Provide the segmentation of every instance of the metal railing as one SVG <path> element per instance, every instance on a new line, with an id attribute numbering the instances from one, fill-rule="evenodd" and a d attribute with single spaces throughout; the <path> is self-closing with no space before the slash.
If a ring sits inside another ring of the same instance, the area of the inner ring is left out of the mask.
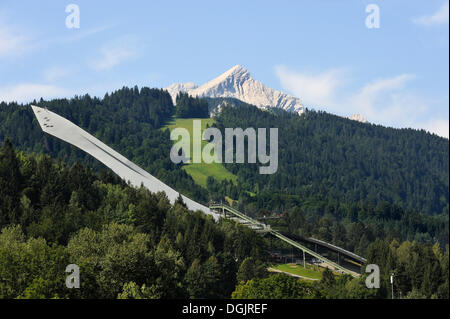
<path id="1" fill-rule="evenodd" d="M 267 225 L 260 222 L 250 217 L 227 205 L 223 203 L 210 202 L 209 209 L 219 210 L 219 213 L 226 214 L 226 210 L 227 211 L 238 217 L 240 219 L 246 222 L 250 225 L 255 225 L 283 241 L 296 248 L 302 250 L 304 254 L 306 253 L 316 258 L 326 264 L 333 267 L 337 271 L 348 274 L 354 277 L 360 276 L 355 272 L 350 270 L 328 259 L 299 243 L 291 239 L 272 229 Z"/>

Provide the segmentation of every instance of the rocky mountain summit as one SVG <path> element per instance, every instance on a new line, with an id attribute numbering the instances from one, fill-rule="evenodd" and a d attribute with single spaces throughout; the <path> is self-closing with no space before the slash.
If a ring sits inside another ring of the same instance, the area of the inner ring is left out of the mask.
<path id="1" fill-rule="evenodd" d="M 240 65 L 236 65 L 218 77 L 198 87 L 195 83 L 190 82 L 186 83 L 176 83 L 166 88 L 175 102 L 176 96 L 180 91 L 188 93 L 192 96 L 216 98 L 235 98 L 247 103 L 254 105 L 262 109 L 275 108 L 279 108 L 300 114 L 304 112 L 304 107 L 300 99 L 288 95 L 284 93 L 270 88 L 258 81 L 252 78 L 251 74 L 244 68 Z"/>
<path id="2" fill-rule="evenodd" d="M 367 121 L 365 117 L 363 115 L 359 114 L 355 114 L 349 117 L 350 121 L 351 120 L 357 121 L 363 123 L 367 123 Z"/>

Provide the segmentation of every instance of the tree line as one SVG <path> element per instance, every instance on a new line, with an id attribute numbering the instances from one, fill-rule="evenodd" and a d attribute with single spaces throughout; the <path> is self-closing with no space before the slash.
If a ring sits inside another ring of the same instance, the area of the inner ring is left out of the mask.
<path id="1" fill-rule="evenodd" d="M 109 172 L 95 173 L 91 168 L 77 164 L 68 166 L 61 161 L 55 161 L 45 155 L 34 156 L 15 151 L 10 142 L 6 141 L 0 151 L 0 298 L 136 298 L 142 295 L 148 298 L 226 298 L 231 296 L 240 273 L 240 267 L 247 257 L 262 263 L 266 257 L 266 250 L 263 238 L 245 227 L 231 221 L 223 220 L 218 223 L 200 212 L 188 211 L 182 201 L 171 205 L 164 193 L 153 194 L 144 188 L 133 188 Z M 65 287 L 65 266 L 76 263 L 80 268 L 81 288 L 72 290 Z"/>
<path id="2" fill-rule="evenodd" d="M 442 248 L 448 244 L 448 140 L 420 131 L 405 129 L 401 130 L 360 123 L 321 112 L 308 111 L 301 116 L 281 111 L 263 111 L 241 102 L 233 107 L 223 107 L 216 119 L 216 126 L 222 130 L 226 127 L 279 127 L 279 166 L 277 174 L 260 176 L 256 166 L 251 164 L 225 164 L 226 168 L 238 177 L 237 182 L 215 180 L 213 176 L 208 177 L 207 190 L 197 185 L 181 166 L 173 164 L 168 157 L 172 143 L 168 131 L 161 129 L 177 112 L 168 92 L 155 89 L 124 88 L 100 98 L 86 96 L 48 101 L 42 100 L 33 104 L 50 109 L 74 122 L 177 190 L 199 201 L 234 199 L 235 207 L 253 216 L 282 215 L 273 225 L 289 234 L 317 237 L 367 257 L 377 239 L 388 243 L 397 242 L 401 246 L 405 242 L 423 245 L 439 243 Z M 224 296 L 230 296 L 236 282 L 265 279 L 263 252 L 268 243 L 258 237 L 251 237 L 255 246 L 249 245 L 237 256 L 235 251 L 225 258 L 218 253 L 202 253 L 210 251 L 217 252 L 216 244 L 203 238 L 196 243 L 202 248 L 174 246 L 185 241 L 184 231 L 195 237 L 189 227 L 173 227 L 168 240 L 162 240 L 171 216 L 177 209 L 185 212 L 182 204 L 155 209 L 154 202 L 164 202 L 163 195 L 142 195 L 145 191 L 132 190 L 97 161 L 74 147 L 42 132 L 29 106 L 12 103 L 0 103 L 0 141 L 8 136 L 20 152 L 14 153 L 11 143 L 6 143 L 2 150 L 2 163 L 0 186 L 0 227 L 19 240 L 16 245 L 37 245 L 34 239 L 41 240 L 42 252 L 56 245 L 67 254 L 70 241 L 85 228 L 89 229 L 84 235 L 98 238 L 98 247 L 102 247 L 102 234 L 120 228 L 132 243 L 134 234 L 146 234 L 153 248 L 170 242 L 175 252 L 170 258 L 175 264 L 180 250 L 183 260 L 177 288 L 181 295 L 195 297 L 208 295 L 209 281 L 201 283 L 203 288 L 188 288 L 187 282 L 202 282 L 198 273 L 211 272 L 208 278 L 215 278 L 216 265 L 234 259 L 234 281 L 229 281 Z M 131 293 L 137 296 L 167 296 L 152 285 L 161 275 L 156 272 L 148 283 L 139 276 L 112 291 L 124 297 Z M 187 110 L 186 116 L 193 116 L 191 112 L 204 104 L 202 99 L 183 96 L 178 106 Z M 410 284 L 403 292 L 403 297 L 413 290 L 418 295 L 432 297 L 420 284 Z M 247 229 L 232 230 L 238 236 L 250 236 Z M 189 219 L 187 224 L 197 230 L 203 228 Z M 93 288 L 102 280 L 92 274 Z M 100 259 L 96 259 L 89 267 L 99 267 Z M 248 257 L 257 266 L 250 267 Z M 52 279 L 43 275 L 39 281 Z M 414 279 L 422 284 L 425 278 Z M 156 264 L 154 253 L 150 259 Z M 430 254 L 421 249 L 420 254 Z M 145 215 L 148 209 L 153 214 Z M 122 229 L 123 225 L 133 229 Z"/>
<path id="3" fill-rule="evenodd" d="M 396 274 L 396 298 L 448 298 L 448 244 L 444 252 L 438 244 L 433 245 L 416 242 L 376 239 L 367 246 L 367 263 L 379 264 L 381 271 L 381 288 L 376 290 L 367 289 L 364 284 L 365 276 L 354 278 L 342 275 L 336 276 L 325 269 L 321 282 L 311 283 L 283 275 L 270 275 L 266 270 L 270 262 L 268 254 L 268 239 L 233 221 L 222 219 L 218 222 L 200 212 L 190 212 L 180 198 L 172 206 L 164 193 L 153 194 L 146 189 L 132 187 L 108 171 L 96 173 L 89 167 L 76 164 L 68 167 L 63 161 L 55 161 L 45 155 L 37 156 L 15 151 L 10 142 L 6 141 L 0 150 L 0 298 L 231 298 L 390 298 L 388 277 L 392 271 Z M 69 264 L 78 264 L 82 280 L 81 289 L 66 289 L 65 284 L 65 267 Z"/>

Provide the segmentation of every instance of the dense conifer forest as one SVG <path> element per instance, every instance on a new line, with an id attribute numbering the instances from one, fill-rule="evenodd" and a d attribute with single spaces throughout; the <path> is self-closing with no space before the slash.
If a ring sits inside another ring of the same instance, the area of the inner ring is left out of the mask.
<path id="1" fill-rule="evenodd" d="M 29 106 L 15 103 L 0 103 L 0 143 L 4 141 L 0 153 L 0 297 L 5 298 L 231 298 L 390 298 L 389 272 L 395 270 L 399 275 L 400 284 L 396 297 L 427 298 L 448 298 L 448 218 L 449 208 L 448 171 L 449 141 L 421 130 L 395 129 L 357 122 L 322 112 L 308 111 L 300 116 L 282 111 L 263 111 L 241 102 L 229 107 L 225 106 L 215 119 L 215 126 L 223 131 L 225 127 L 279 127 L 279 170 L 274 175 L 259 175 L 257 164 L 224 164 L 227 169 L 237 176 L 237 182 L 208 178 L 207 189 L 197 185 L 185 171 L 170 161 L 169 154 L 172 142 L 164 125 L 175 117 L 205 117 L 207 107 L 221 101 L 179 96 L 177 106 L 173 105 L 170 95 L 164 90 L 134 87 L 122 89 L 100 98 L 86 96 L 33 103 L 64 116 L 177 190 L 199 201 L 232 199 L 237 208 L 252 216 L 279 216 L 272 224 L 287 234 L 321 239 L 363 255 L 382 269 L 382 290 L 372 291 L 365 289 L 364 278 L 336 277 L 327 272 L 319 283 L 309 283 L 281 275 L 269 275 L 265 270 L 269 262 L 267 239 L 231 221 L 215 222 L 199 213 L 187 211 L 182 202 L 171 205 L 163 194 L 152 194 L 144 189 L 132 188 L 87 154 L 70 145 L 42 132 Z M 77 262 L 85 276 L 84 289 L 77 292 L 69 291 L 64 287 L 65 265 Z"/>
<path id="2" fill-rule="evenodd" d="M 336 276 L 325 270 L 321 281 L 313 283 L 284 275 L 269 275 L 266 269 L 269 264 L 268 239 L 233 221 L 222 219 L 217 223 L 202 213 L 187 210 L 181 200 L 172 205 L 163 193 L 152 194 L 146 188 L 133 188 L 105 170 L 97 174 L 88 167 L 77 164 L 69 166 L 60 161 L 55 161 L 45 155 L 35 156 L 15 151 L 7 140 L 0 149 L 0 298 L 279 298 L 387 298 L 390 292 L 388 281 L 390 271 L 395 271 L 399 278 L 396 299 L 400 296 L 411 298 L 448 298 L 448 245 L 445 252 L 437 245 L 381 240 L 368 244 L 368 263 L 377 263 L 382 271 L 382 289 L 370 290 L 364 286 L 365 276 L 353 278 L 347 275 Z M 76 263 L 82 275 L 82 289 L 66 289 L 65 284 L 65 266 Z"/>

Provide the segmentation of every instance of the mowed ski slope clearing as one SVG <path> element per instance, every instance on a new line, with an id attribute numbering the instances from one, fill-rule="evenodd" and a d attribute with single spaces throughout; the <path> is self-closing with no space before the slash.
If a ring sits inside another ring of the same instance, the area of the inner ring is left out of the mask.
<path id="1" fill-rule="evenodd" d="M 189 163 L 184 165 L 183 168 L 194 180 L 198 184 L 206 188 L 207 180 L 208 176 L 211 176 L 218 181 L 226 179 L 236 182 L 237 178 L 236 176 L 224 168 L 224 166 L 220 163 L 204 163 L 202 160 L 202 163 Z M 168 128 L 171 130 L 175 128 L 183 128 L 187 129 L 190 135 L 190 142 L 191 156 L 192 158 L 193 142 L 193 120 L 201 120 L 201 124 L 202 133 L 206 129 L 207 123 L 210 127 L 214 123 L 214 119 L 209 118 L 205 119 L 190 118 L 186 119 L 175 119 L 167 124 L 164 128 Z M 202 141 L 202 149 L 209 141 Z M 173 141 L 174 144 L 178 141 Z"/>
<path id="2" fill-rule="evenodd" d="M 309 278 L 313 280 L 318 280 L 322 278 L 322 271 L 317 267 L 307 264 L 307 268 L 306 269 L 302 266 L 304 265 L 288 264 L 280 264 L 276 265 L 273 265 L 271 268 L 282 272 L 291 274 L 303 277 L 304 278 Z"/>

